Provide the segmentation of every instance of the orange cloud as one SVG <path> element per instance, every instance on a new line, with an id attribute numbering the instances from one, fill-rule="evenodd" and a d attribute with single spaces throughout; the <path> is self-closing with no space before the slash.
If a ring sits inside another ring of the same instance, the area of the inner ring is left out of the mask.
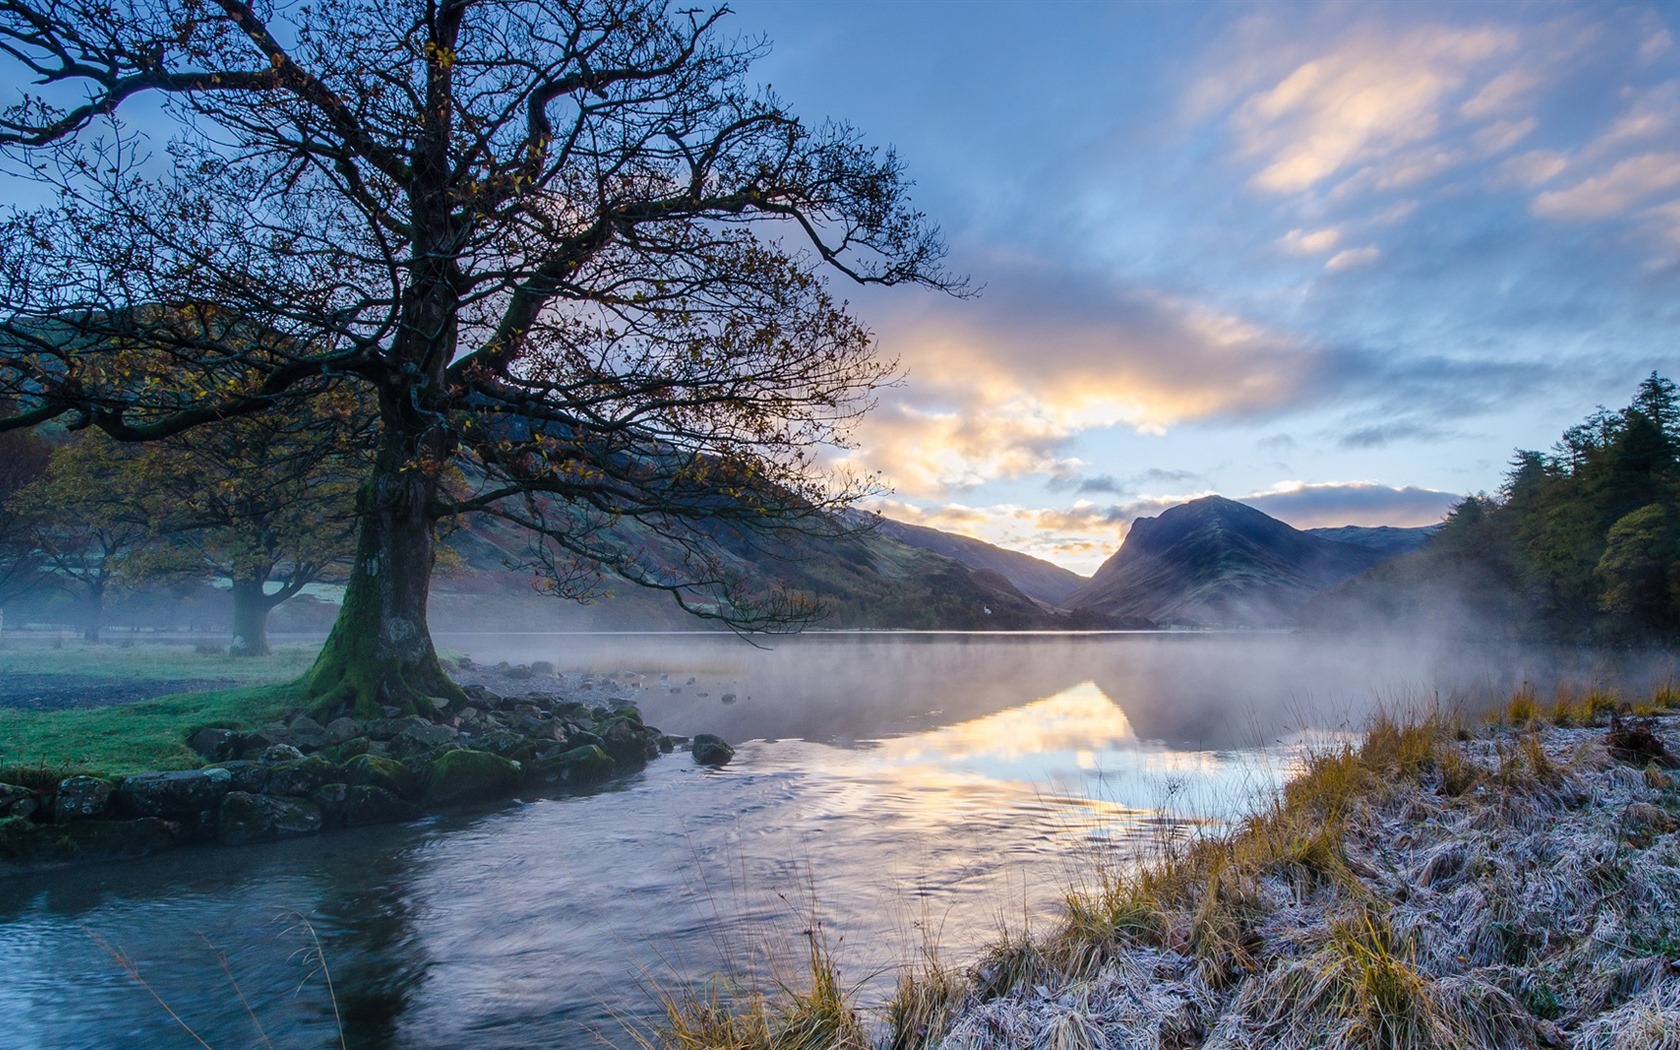
<path id="1" fill-rule="evenodd" d="M 1071 439 L 1083 431 L 1118 426 L 1155 434 L 1184 421 L 1263 414 L 1295 405 L 1315 386 L 1323 364 L 1323 352 L 1297 337 L 1204 304 L 1158 293 L 1071 286 L 1071 279 L 1053 283 L 1041 272 L 1020 270 L 979 301 L 922 315 L 884 319 L 882 347 L 899 358 L 908 375 L 858 426 L 849 463 L 882 471 L 888 484 L 915 497 L 936 498 L 997 479 L 1073 473 L 1081 465 L 1066 452 Z"/>
<path id="2" fill-rule="evenodd" d="M 1256 187 L 1274 193 L 1300 193 L 1336 176 L 1373 164 L 1386 167 L 1407 148 L 1431 141 L 1457 110 L 1462 120 L 1502 114 L 1522 93 L 1521 78 L 1489 76 L 1485 67 L 1491 60 L 1515 53 L 1521 36 L 1513 29 L 1491 25 L 1469 28 L 1422 26 L 1399 31 L 1370 25 L 1352 31 L 1284 73 L 1275 83 L 1252 85 L 1229 119 L 1239 155 L 1261 163 L 1251 180 Z M 1458 157 L 1433 150 L 1409 180 L 1414 181 L 1460 161 Z M 1457 107 L 1452 105 L 1473 84 L 1477 93 Z"/>
<path id="3" fill-rule="evenodd" d="M 1621 214 L 1653 197 L 1680 188 L 1680 152 L 1645 153 L 1621 161 L 1602 174 L 1587 178 L 1567 188 L 1540 194 L 1534 201 L 1534 213 L 1551 218 L 1582 220 L 1599 219 Z"/>

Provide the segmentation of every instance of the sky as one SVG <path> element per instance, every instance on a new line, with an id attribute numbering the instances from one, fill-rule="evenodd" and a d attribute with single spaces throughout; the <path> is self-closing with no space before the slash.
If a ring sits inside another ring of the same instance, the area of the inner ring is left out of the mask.
<path id="1" fill-rule="evenodd" d="M 836 285 L 904 372 L 854 434 L 846 465 L 879 474 L 892 491 L 870 505 L 891 517 L 979 537 L 1089 574 L 1117 548 L 1131 520 L 1210 492 L 1242 500 L 1297 526 L 1433 524 L 1465 493 L 1497 490 L 1515 448 L 1544 449 L 1597 406 L 1622 407 L 1651 370 L 1680 377 L 1680 4 L 943 3 L 737 0 L 731 29 L 773 43 L 753 72 L 806 120 L 843 119 L 905 162 L 917 205 L 944 229 L 952 268 L 981 288 L 977 297 Z"/>

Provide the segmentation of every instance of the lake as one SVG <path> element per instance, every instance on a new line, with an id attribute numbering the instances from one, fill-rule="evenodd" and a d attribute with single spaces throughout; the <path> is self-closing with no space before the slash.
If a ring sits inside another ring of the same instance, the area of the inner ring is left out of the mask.
<path id="1" fill-rule="evenodd" d="M 279 1048 L 337 1046 L 338 1011 L 350 1046 L 408 1048 L 627 1045 L 626 1027 L 654 1016 L 659 991 L 676 991 L 721 969 L 761 981 L 799 972 L 809 936 L 821 936 L 866 1001 L 883 1002 L 903 965 L 928 949 L 959 965 L 1006 928 L 1049 922 L 1063 890 L 1094 866 L 1234 818 L 1287 777 L 1304 747 L 1351 738 L 1374 712 L 1437 704 L 1476 715 L 1520 685 L 1648 689 L 1676 673 L 1672 661 L 1592 652 L 1322 639 L 1290 635 L 1169 633 L 1055 635 L 837 633 L 775 639 L 762 649 L 723 635 L 439 635 L 439 645 L 471 654 L 478 663 L 552 661 L 578 687 L 577 698 L 629 696 L 667 733 L 717 732 L 739 748 L 727 768 L 700 769 L 680 750 L 594 793 L 535 797 L 399 826 L 360 829 L 260 847 L 190 849 L 131 864 L 75 869 L 0 882 L 0 1048 L 196 1047 L 159 1000 L 214 1046 L 256 1045 L 258 1023 Z M 541 677 L 492 683 L 509 694 L 545 686 Z"/>

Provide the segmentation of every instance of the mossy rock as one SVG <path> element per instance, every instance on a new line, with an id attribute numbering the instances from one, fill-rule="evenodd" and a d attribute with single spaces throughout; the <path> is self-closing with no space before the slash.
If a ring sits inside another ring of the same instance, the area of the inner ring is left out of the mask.
<path id="1" fill-rule="evenodd" d="M 481 801 L 507 796 L 518 789 L 523 782 L 523 769 L 520 763 L 487 752 L 463 749 L 447 752 L 432 761 L 428 769 L 424 799 L 428 805 L 445 806 Z"/>
<path id="2" fill-rule="evenodd" d="M 542 762 L 540 772 L 548 780 L 575 785 L 583 785 L 597 783 L 610 777 L 617 770 L 617 763 L 601 747 L 591 744 L 578 747 Z"/>
<path id="3" fill-rule="evenodd" d="M 341 765 L 356 756 L 368 753 L 372 742 L 365 736 L 358 736 L 324 749 L 321 753 L 330 760 Z"/>
<path id="4" fill-rule="evenodd" d="M 419 779 L 402 763 L 390 758 L 368 754 L 363 754 L 350 759 L 343 765 L 344 781 L 353 786 L 375 787 L 400 798 L 415 799 L 422 793 Z"/>
<path id="5" fill-rule="evenodd" d="M 79 862 L 138 858 L 172 848 L 187 839 L 186 831 L 177 823 L 149 817 L 131 820 L 81 820 L 69 825 L 57 826 L 38 824 L 22 818 L 0 819 L 0 859 L 23 868 Z"/>
<path id="6" fill-rule="evenodd" d="M 233 791 L 223 799 L 218 817 L 217 835 L 222 844 L 234 845 L 273 841 L 315 833 L 320 830 L 323 820 L 322 812 L 316 804 L 306 799 Z"/>
<path id="7" fill-rule="evenodd" d="M 272 766 L 266 792 L 275 795 L 306 797 L 327 784 L 345 781 L 344 772 L 331 761 L 320 755 L 310 755 L 303 758 Z"/>
<path id="8" fill-rule="evenodd" d="M 215 810 L 233 785 L 233 776 L 226 768 L 211 767 L 203 769 L 140 774 L 124 778 L 116 789 L 115 798 L 119 811 L 130 816 L 189 818 L 200 812 Z"/>
<path id="9" fill-rule="evenodd" d="M 600 742 L 600 747 L 616 761 L 622 764 L 639 765 L 658 753 L 657 734 L 650 734 L 639 718 L 616 717 L 595 725 L 594 731 Z"/>
<path id="10" fill-rule="evenodd" d="M 414 804 L 385 789 L 369 785 L 350 786 L 341 807 L 342 824 L 353 827 L 375 824 L 404 822 L 416 819 L 422 814 L 419 808 Z"/>

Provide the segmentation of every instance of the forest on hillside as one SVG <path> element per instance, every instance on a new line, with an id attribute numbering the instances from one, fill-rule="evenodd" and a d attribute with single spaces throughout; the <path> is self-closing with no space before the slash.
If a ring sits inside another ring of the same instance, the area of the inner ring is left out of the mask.
<path id="1" fill-rule="evenodd" d="M 1601 408 L 1564 432 L 1549 452 L 1517 450 L 1499 493 L 1469 495 L 1453 508 L 1441 528 L 1426 546 L 1320 595 L 1303 613 L 1303 624 L 1315 627 L 1393 627 L 1616 644 L 1674 641 L 1680 634 L 1680 397 L 1673 382 L 1654 372 L 1641 383 L 1630 404 L 1616 411 Z"/>

